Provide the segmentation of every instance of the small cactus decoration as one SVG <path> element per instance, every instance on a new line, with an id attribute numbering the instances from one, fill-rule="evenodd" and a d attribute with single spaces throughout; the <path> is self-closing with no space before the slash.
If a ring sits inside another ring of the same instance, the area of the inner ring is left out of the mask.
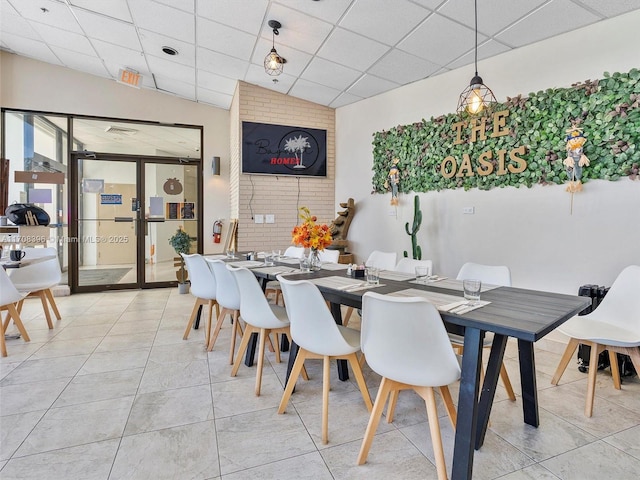
<path id="1" fill-rule="evenodd" d="M 417 243 L 417 233 L 420 227 L 422 220 L 422 213 L 420 209 L 419 195 L 414 196 L 414 217 L 413 221 L 412 230 L 409 230 L 409 222 L 406 223 L 405 228 L 407 234 L 411 236 L 412 248 L 413 259 L 421 260 L 422 254 L 421 247 Z M 408 257 L 408 252 L 404 250 L 404 257 Z"/>

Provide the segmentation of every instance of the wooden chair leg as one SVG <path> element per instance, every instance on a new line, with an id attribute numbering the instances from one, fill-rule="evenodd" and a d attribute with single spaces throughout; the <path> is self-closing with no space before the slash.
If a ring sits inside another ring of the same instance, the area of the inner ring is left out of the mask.
<path id="1" fill-rule="evenodd" d="M 183 336 L 183 340 L 187 340 L 197 315 L 199 307 L 201 303 L 199 299 L 196 299 L 195 302 L 191 315 L 186 328 Z"/>
<path id="2" fill-rule="evenodd" d="M 602 350 L 601 346 L 596 343 L 591 342 L 591 350 L 588 377 L 587 395 L 585 409 L 585 416 L 590 417 L 592 416 L 595 392 L 596 380 L 598 361 L 598 355 Z"/>
<path id="3" fill-rule="evenodd" d="M 395 410 L 397 402 L 399 395 L 399 389 L 391 391 L 390 397 L 387 408 L 387 413 L 386 415 L 387 423 L 392 423 L 394 418 Z"/>
<path id="4" fill-rule="evenodd" d="M 502 381 L 508 396 L 511 401 L 515 401 L 516 397 L 505 366 L 502 362 L 500 372 L 500 377 Z"/>
<path id="5" fill-rule="evenodd" d="M 371 399 L 360 365 L 356 353 L 349 355 L 348 360 L 350 364 L 355 378 L 362 395 L 366 408 L 371 413 L 373 406 Z"/>
<path id="6" fill-rule="evenodd" d="M 51 289 L 45 289 L 44 292 L 52 309 L 53 310 L 57 320 L 61 320 L 61 316 L 58 309 L 52 292 Z"/>
<path id="7" fill-rule="evenodd" d="M 5 339 L 4 332 L 0 332 L 0 353 L 2 356 L 3 357 L 7 357 L 8 353 L 7 352 L 6 343 Z"/>
<path id="8" fill-rule="evenodd" d="M 247 349 L 251 334 L 258 331 L 257 329 L 248 324 L 247 323 L 245 329 L 233 366 L 231 372 L 231 376 L 235 377 L 236 376 L 243 357 Z"/>
<path id="9" fill-rule="evenodd" d="M 328 443 L 328 421 L 329 401 L 330 379 L 330 356 L 323 356 L 323 384 L 322 407 L 322 441 L 323 445 Z"/>
<path id="10" fill-rule="evenodd" d="M 275 352 L 275 358 L 277 363 L 281 363 L 281 359 L 280 348 L 278 338 L 278 333 L 274 333 L 274 338 L 275 340 L 273 345 Z"/>
<path id="11" fill-rule="evenodd" d="M 227 313 L 231 313 L 232 312 L 224 307 L 218 316 L 217 321 L 215 327 L 213 331 L 210 335 L 209 342 L 207 345 L 207 350 L 212 351 L 222 326 Z M 235 340 L 235 336 L 232 334 L 232 340 Z M 234 347 L 232 345 L 232 353 Z"/>
<path id="12" fill-rule="evenodd" d="M 365 463 L 375 435 L 383 410 L 390 392 L 396 383 L 384 377 L 383 376 L 376 398 L 365 433 L 359 454 L 357 460 L 357 464 L 361 465 Z"/>
<path id="13" fill-rule="evenodd" d="M 39 291 L 34 293 L 34 295 L 36 295 L 40 298 L 43 309 L 48 326 L 49 329 L 53 329 L 53 325 L 51 317 L 49 310 L 46 296 L 43 289 Z"/>
<path id="14" fill-rule="evenodd" d="M 259 397 L 261 389 L 262 374 L 263 370 L 264 362 L 265 349 L 266 341 L 270 334 L 270 330 L 264 329 L 260 329 L 259 338 L 259 347 L 257 367 L 256 376 L 255 391 L 255 395 Z"/>
<path id="15" fill-rule="evenodd" d="M 610 367 L 612 375 L 614 386 L 615 389 L 620 390 L 621 388 L 621 383 L 620 372 L 617 358 L 617 354 L 614 350 L 610 349 L 608 351 L 610 362 Z"/>
<path id="16" fill-rule="evenodd" d="M 208 305 L 207 318 L 205 326 L 205 348 L 208 348 L 212 330 L 212 324 L 213 312 L 215 300 L 209 300 L 207 301 Z M 215 318 L 218 319 L 219 311 Z"/>
<path id="17" fill-rule="evenodd" d="M 441 386 L 440 391 L 446 410 L 452 426 L 455 431 L 457 421 L 457 414 L 448 386 Z"/>
<path id="18" fill-rule="evenodd" d="M 439 480 L 447 480 L 446 465 L 445 461 L 438 416 L 434 393 L 432 387 L 425 387 L 426 398 L 425 400 L 431 437 L 432 441 L 438 477 Z"/>
<path id="19" fill-rule="evenodd" d="M 342 325 L 346 327 L 348 324 L 354 309 L 353 307 L 348 307 L 347 311 L 344 318 L 342 322 Z"/>
<path id="20" fill-rule="evenodd" d="M 242 328 L 239 322 L 239 311 L 234 309 L 232 316 L 231 316 L 233 324 L 232 329 L 230 351 L 229 360 L 229 364 L 233 364 L 234 354 L 235 352 L 236 338 L 238 334 L 242 339 Z"/>
<path id="21" fill-rule="evenodd" d="M 624 347 L 621 349 L 623 354 L 629 355 L 636 371 L 640 377 L 640 347 Z"/>
<path id="22" fill-rule="evenodd" d="M 2 334 L 4 338 L 4 332 L 8 326 L 8 319 L 12 318 L 22 337 L 25 342 L 29 342 L 30 338 L 23 324 L 18 310 L 14 304 L 10 304 L 6 305 L 8 312 L 7 319 L 3 328 Z"/>
<path id="23" fill-rule="evenodd" d="M 297 355 L 284 391 L 278 410 L 278 414 L 283 414 L 291 396 L 297 380 L 301 372 L 304 367 L 304 360 L 305 362 L 307 351 L 301 348 L 300 348 Z"/>
<path id="24" fill-rule="evenodd" d="M 579 342 L 576 338 L 571 338 L 568 344 L 557 368 L 551 381 L 551 384 L 557 385 L 559 381 L 574 353 L 578 346 Z"/>

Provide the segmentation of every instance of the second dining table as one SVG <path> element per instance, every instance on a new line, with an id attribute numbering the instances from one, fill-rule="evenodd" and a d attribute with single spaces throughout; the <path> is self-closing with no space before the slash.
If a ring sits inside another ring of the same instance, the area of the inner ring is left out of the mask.
<path id="1" fill-rule="evenodd" d="M 275 279 L 277 274 L 291 275 L 291 278 L 308 280 L 315 284 L 329 303 L 333 317 L 338 324 L 342 324 L 341 305 L 361 308 L 363 294 L 369 290 L 383 294 L 425 297 L 437 306 L 448 331 L 464 336 L 464 341 L 452 473 L 452 479 L 472 479 L 474 450 L 480 448 L 483 444 L 508 337 L 517 339 L 524 422 L 538 428 L 539 420 L 535 365 L 534 343 L 589 305 L 589 299 L 577 296 L 501 286 L 486 286 L 482 294 L 482 307 L 462 311 L 450 308 L 455 300 L 463 301 L 461 282 L 440 277 L 426 284 L 416 283 L 415 277 L 397 272 L 381 272 L 379 285 L 369 285 L 362 279 L 352 279 L 346 276 L 346 269 L 337 266 L 306 273 L 297 272 L 291 262 L 277 262 L 272 268 L 255 263 L 251 269 L 262 284 Z M 484 379 L 481 386 L 482 350 L 486 332 L 493 332 L 493 340 Z M 298 347 L 293 343 L 289 357 L 288 378 Z M 346 365 L 338 363 L 340 380 L 348 379 Z"/>

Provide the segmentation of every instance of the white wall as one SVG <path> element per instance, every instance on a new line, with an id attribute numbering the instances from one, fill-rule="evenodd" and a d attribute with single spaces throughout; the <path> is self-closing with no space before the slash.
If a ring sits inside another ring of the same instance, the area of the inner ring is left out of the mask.
<path id="1" fill-rule="evenodd" d="M 204 253 L 213 253 L 222 250 L 221 246 L 212 242 L 212 229 L 214 220 L 222 218 L 228 226 L 229 203 L 229 111 L 197 103 L 149 90 L 132 88 L 113 81 L 15 55 L 2 51 L 0 55 L 0 103 L 2 107 L 46 112 L 65 113 L 181 124 L 202 125 L 204 129 L 203 162 L 204 196 Z M 221 156 L 221 174 L 218 178 L 211 175 L 211 160 L 213 156 Z"/>
<path id="2" fill-rule="evenodd" d="M 511 187 L 486 191 L 460 189 L 420 194 L 423 223 L 418 235 L 424 258 L 433 259 L 435 272 L 453 277 L 466 260 L 489 264 L 505 264 L 511 267 L 514 286 L 575 294 L 579 286 L 586 283 L 610 285 L 625 265 L 640 264 L 640 181 L 633 182 L 626 178 L 616 182 L 590 181 L 584 185 L 584 191 L 575 195 L 572 215 L 570 215 L 570 196 L 563 185 L 516 189 Z M 397 217 L 390 216 L 389 195 L 372 195 L 372 133 L 455 111 L 458 97 L 473 75 L 473 66 L 468 66 L 338 109 L 336 113 L 336 204 L 351 196 L 356 200 L 356 214 L 349 230 L 351 249 L 361 262 L 373 249 L 411 253 L 410 237 L 404 231 L 405 223 L 413 220 L 413 194 L 401 194 Z M 602 77 L 603 72 L 627 71 L 639 66 L 640 12 L 636 11 L 559 37 L 495 57 L 479 63 L 479 73 L 500 100 L 552 87 L 568 87 L 575 82 Z M 463 215 L 462 208 L 475 206 L 475 215 Z"/>

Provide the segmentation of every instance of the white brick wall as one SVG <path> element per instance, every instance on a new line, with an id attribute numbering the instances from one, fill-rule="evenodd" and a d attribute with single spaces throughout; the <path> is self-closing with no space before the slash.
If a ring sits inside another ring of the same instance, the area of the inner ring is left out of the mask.
<path id="1" fill-rule="evenodd" d="M 335 113 L 334 109 L 278 93 L 240 81 L 231 108 L 231 156 L 231 218 L 238 218 L 238 251 L 284 249 L 291 244 L 291 229 L 298 223 L 298 206 L 307 206 L 320 222 L 329 223 L 337 216 L 334 209 L 335 195 Z M 241 121 L 279 124 L 327 130 L 327 178 L 298 178 L 286 176 L 256 175 L 240 175 Z M 251 214 L 275 214 L 275 224 L 255 224 Z"/>

